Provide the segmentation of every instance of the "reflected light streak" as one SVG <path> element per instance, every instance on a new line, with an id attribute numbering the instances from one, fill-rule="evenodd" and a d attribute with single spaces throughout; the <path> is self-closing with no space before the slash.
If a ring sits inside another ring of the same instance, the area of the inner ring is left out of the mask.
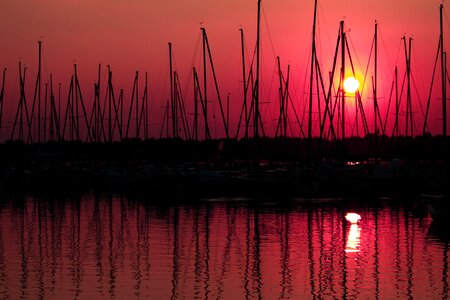
<path id="1" fill-rule="evenodd" d="M 361 231 L 357 223 L 361 218 L 360 214 L 354 213 L 347 213 L 345 217 L 347 221 L 348 221 L 352 224 L 349 231 L 346 246 L 345 252 L 349 253 L 350 252 L 360 252 L 360 241 Z"/>
<path id="2" fill-rule="evenodd" d="M 351 225 L 347 240 L 345 252 L 349 253 L 350 252 L 360 252 L 360 242 L 361 230 L 358 225 L 358 224 L 355 223 Z"/>

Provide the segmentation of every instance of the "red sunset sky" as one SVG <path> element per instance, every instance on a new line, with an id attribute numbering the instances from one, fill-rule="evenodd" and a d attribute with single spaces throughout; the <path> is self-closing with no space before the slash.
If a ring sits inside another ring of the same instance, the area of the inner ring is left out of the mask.
<path id="1" fill-rule="evenodd" d="M 160 122 L 163 104 L 169 96 L 167 45 L 169 41 L 173 43 L 175 64 L 186 93 L 186 101 L 192 101 L 192 66 L 201 67 L 201 48 L 195 51 L 200 35 L 201 21 L 207 30 L 223 99 L 230 92 L 231 104 L 231 123 L 235 122 L 242 99 L 242 88 L 239 31 L 240 26 L 245 30 L 248 52 L 250 57 L 255 41 L 257 0 L 239 0 L 220 1 L 214 0 L 151 0 L 58 0 L 3 0 L 0 5 L 0 68 L 7 68 L 6 110 L 15 107 L 14 101 L 18 96 L 18 64 L 19 58 L 29 69 L 28 82 L 31 96 L 37 68 L 37 40 L 43 40 L 43 85 L 53 72 L 56 81 L 62 83 L 63 90 L 67 88 L 74 61 L 79 65 L 79 74 L 86 102 L 90 103 L 98 65 L 111 64 L 117 89 L 124 87 L 126 97 L 130 96 L 135 71 L 148 72 L 153 106 L 151 114 L 156 123 Z M 439 10 L 440 0 L 359 0 L 319 0 L 318 21 L 318 37 L 319 59 L 325 74 L 330 70 L 340 21 L 344 18 L 356 65 L 359 70 L 365 69 L 373 37 L 374 21 L 378 20 L 380 28 L 379 65 L 379 97 L 388 98 L 394 66 L 398 64 L 400 74 L 404 74 L 404 54 L 401 42 L 402 35 L 414 38 L 413 46 L 412 67 L 417 88 L 424 106 L 431 81 L 431 74 L 439 36 Z M 308 59 L 310 55 L 313 10 L 314 0 L 263 0 L 262 44 L 263 48 L 262 87 L 264 97 L 272 101 L 277 95 L 277 78 L 273 79 L 275 70 L 275 57 L 280 56 L 284 72 L 291 64 L 291 92 L 300 103 L 299 110 L 303 111 L 302 97 L 307 90 Z M 440 122 L 436 117 L 439 105 L 438 85 L 432 105 L 433 120 L 429 128 L 439 134 Z M 276 118 L 276 108 L 266 107 L 262 112 L 268 120 Z M 450 33 L 449 20 L 446 13 L 444 19 L 445 37 Z M 418 119 L 422 119 L 420 109 L 416 108 Z M 421 128 L 421 120 L 416 127 Z"/>

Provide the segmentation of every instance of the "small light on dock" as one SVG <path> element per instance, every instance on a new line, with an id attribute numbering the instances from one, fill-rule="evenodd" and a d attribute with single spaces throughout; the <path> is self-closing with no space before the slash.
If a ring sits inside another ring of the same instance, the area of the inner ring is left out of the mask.
<path id="1" fill-rule="evenodd" d="M 345 217 L 347 221 L 348 221 L 353 224 L 356 224 L 361 218 L 362 217 L 358 214 L 356 213 L 347 213 Z"/>

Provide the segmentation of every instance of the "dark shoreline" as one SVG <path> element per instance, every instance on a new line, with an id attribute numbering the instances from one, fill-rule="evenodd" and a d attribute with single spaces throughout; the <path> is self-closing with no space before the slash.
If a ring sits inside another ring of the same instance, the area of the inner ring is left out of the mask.
<path id="1" fill-rule="evenodd" d="M 168 139 L 152 140 L 129 140 L 111 143 L 51 142 L 36 144 L 25 144 L 21 142 L 7 142 L 0 145 L 0 184 L 5 191 L 63 191 L 114 190 L 142 194 L 151 193 L 170 196 L 185 195 L 255 195 L 304 196 L 309 197 L 324 196 L 421 194 L 419 193 L 446 194 L 449 185 L 449 170 L 450 138 L 423 136 L 412 138 L 390 138 L 377 136 L 376 141 L 378 146 L 374 147 L 374 136 L 363 138 L 353 138 L 342 141 L 324 143 L 317 139 L 310 143 L 305 139 L 283 138 L 275 139 L 271 138 L 228 140 L 189 141 Z M 354 166 L 348 162 L 358 162 Z"/>

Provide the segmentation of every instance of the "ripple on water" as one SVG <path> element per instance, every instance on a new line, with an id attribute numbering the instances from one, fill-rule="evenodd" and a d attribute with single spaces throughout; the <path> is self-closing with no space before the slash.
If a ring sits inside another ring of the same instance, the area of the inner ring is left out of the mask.
<path id="1" fill-rule="evenodd" d="M 395 201 L 382 201 L 376 205 L 368 205 L 343 199 L 296 199 L 287 202 L 276 199 L 266 199 L 261 202 L 244 198 L 217 198 L 184 205 L 150 206 L 143 202 L 130 201 L 124 197 L 104 198 L 89 194 L 77 199 L 36 199 L 28 197 L 18 205 L 3 203 L 0 209 L 0 298 L 35 298 L 44 297 L 49 299 L 80 298 L 107 298 L 148 297 L 161 299 L 174 298 L 202 299 L 207 298 L 243 299 L 260 297 L 272 299 L 327 298 L 447 298 L 449 285 L 448 270 L 448 242 L 431 233 L 432 220 L 416 218 Z M 362 218 L 353 224 L 343 217 L 349 212 L 358 213 Z"/>

